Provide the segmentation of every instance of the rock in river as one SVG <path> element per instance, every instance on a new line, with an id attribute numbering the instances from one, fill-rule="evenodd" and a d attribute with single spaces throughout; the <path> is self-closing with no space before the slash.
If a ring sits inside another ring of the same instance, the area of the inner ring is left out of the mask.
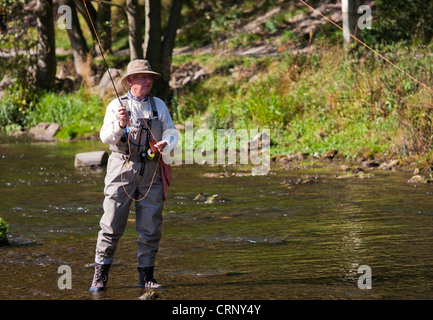
<path id="1" fill-rule="evenodd" d="M 59 124 L 53 123 L 44 122 L 32 127 L 29 131 L 29 133 L 33 135 L 35 139 L 41 140 L 50 141 L 54 140 L 55 135 L 59 129 Z"/>
<path id="2" fill-rule="evenodd" d="M 216 194 L 215 194 L 211 196 L 207 196 L 203 193 L 199 193 L 193 200 L 193 201 L 197 201 L 206 203 L 207 204 L 218 203 L 222 203 L 227 201 L 227 199 L 225 199 Z"/>
<path id="3" fill-rule="evenodd" d="M 227 200 L 222 198 L 218 195 L 216 194 L 214 195 L 213 195 L 207 198 L 205 202 L 206 204 L 219 203 L 224 202 Z"/>
<path id="4" fill-rule="evenodd" d="M 409 178 L 408 183 L 425 183 L 427 182 L 425 178 L 420 175 L 415 175 L 410 179 Z"/>
<path id="5" fill-rule="evenodd" d="M 75 164 L 74 162 L 75 167 L 87 167 L 102 166 L 106 165 L 108 160 L 108 156 L 107 152 L 103 151 L 93 151 L 95 152 L 91 152 L 79 153 L 75 155 Z"/>

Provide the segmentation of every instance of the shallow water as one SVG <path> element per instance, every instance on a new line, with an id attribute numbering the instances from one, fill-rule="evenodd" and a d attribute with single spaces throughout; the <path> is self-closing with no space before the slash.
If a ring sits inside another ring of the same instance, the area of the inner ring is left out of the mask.
<path id="1" fill-rule="evenodd" d="M 267 177 L 250 176 L 248 167 L 225 167 L 228 172 L 244 172 L 245 176 L 222 178 L 208 178 L 203 173 L 219 173 L 225 169 L 217 166 L 182 165 L 173 167 L 174 180 L 164 212 L 163 234 L 158 255 L 155 276 L 165 287 L 157 293 L 160 300 L 220 299 L 433 299 L 433 185 L 409 185 L 410 172 L 373 171 L 370 179 L 335 179 L 338 168 L 299 170 L 288 171 L 272 167 Z M 67 143 L 43 143 L 3 137 L 0 146 L 0 216 L 9 223 L 11 246 L 0 248 L 0 299 L 137 299 L 144 293 L 137 287 L 135 213 L 132 209 L 126 232 L 120 242 L 110 274 L 107 291 L 97 294 L 88 293 L 93 273 L 94 249 L 102 210 L 104 170 L 79 170 L 74 168 L 74 155 L 79 152 L 108 149 L 96 140 Z M 57 269 L 62 265 L 70 266 L 72 273 L 72 289 L 59 290 L 58 281 L 61 276 Z M 372 289 L 361 290 L 358 286 L 360 265 L 370 266 Z M 192 200 L 201 192 L 209 195 L 218 194 L 228 201 L 209 204 Z M 308 184 L 292 183 L 305 176 L 314 177 Z"/>

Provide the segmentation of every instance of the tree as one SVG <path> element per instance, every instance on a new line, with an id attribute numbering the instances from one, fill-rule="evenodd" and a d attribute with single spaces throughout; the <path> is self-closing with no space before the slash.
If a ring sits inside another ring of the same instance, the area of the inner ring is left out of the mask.
<path id="1" fill-rule="evenodd" d="M 96 27 L 98 34 L 99 38 L 104 49 L 107 52 L 111 51 L 111 0 L 105 0 L 98 3 L 98 9 L 96 19 Z"/>
<path id="2" fill-rule="evenodd" d="M 38 37 L 37 52 L 38 61 L 36 67 L 36 86 L 42 89 L 50 90 L 54 88 L 55 80 L 56 68 L 55 39 L 53 13 L 53 0 L 37 0 L 36 9 Z"/>
<path id="3" fill-rule="evenodd" d="M 145 57 L 151 65 L 153 70 L 161 73 L 161 79 L 155 82 L 153 92 L 159 97 L 166 101 L 168 100 L 169 94 L 169 84 L 172 60 L 172 54 L 177 30 L 180 18 L 183 0 L 172 0 L 168 22 L 164 32 L 162 31 L 161 10 L 161 0 L 145 0 L 145 34 L 144 47 Z"/>
<path id="4" fill-rule="evenodd" d="M 87 72 L 86 68 L 87 64 L 87 57 L 89 52 L 86 41 L 79 23 L 77 12 L 75 4 L 73 0 L 59 0 L 59 5 L 68 5 L 71 9 L 71 28 L 66 28 L 73 52 L 74 60 L 74 64 L 77 74 L 82 76 Z"/>
<path id="5" fill-rule="evenodd" d="M 100 40 L 102 45 L 107 52 L 111 50 L 111 5 L 110 1 L 103 1 L 99 2 L 98 11 L 95 8 L 91 3 L 90 0 L 73 0 L 76 8 L 84 18 L 88 27 L 91 32 L 94 42 L 97 43 L 97 39 L 96 35 L 93 30 L 94 25 L 96 29 Z M 97 55 L 100 51 L 96 50 Z"/>
<path id="6" fill-rule="evenodd" d="M 141 22 L 139 13 L 138 0 L 126 0 L 126 10 L 128 19 L 129 35 L 130 60 L 141 59 L 143 58 L 142 35 Z"/>
<path id="7" fill-rule="evenodd" d="M 381 18 L 374 18 L 377 22 L 372 25 L 373 29 L 372 31 L 375 35 L 378 41 L 383 40 L 386 42 L 394 42 L 404 40 L 421 40 L 426 43 L 430 43 L 433 38 L 433 26 L 431 22 L 433 19 L 433 0 L 375 0 L 376 9 L 375 16 Z"/>
<path id="8" fill-rule="evenodd" d="M 94 7 L 89 0 L 85 0 L 85 6 L 83 0 L 59 0 L 60 5 L 64 4 L 69 6 L 71 9 L 72 18 L 71 29 L 67 29 L 67 30 L 74 56 L 74 64 L 77 74 L 84 75 L 90 70 L 87 70 L 88 66 L 87 60 L 90 52 L 94 55 L 100 54 L 98 47 L 98 36 L 102 46 L 106 52 L 109 52 L 111 48 L 111 10 L 112 2 L 106 0 L 99 3 L 98 12 Z M 94 50 L 90 51 L 80 25 L 77 12 L 79 12 L 84 18 L 91 32 L 94 42 Z M 97 36 L 95 33 L 93 27 L 95 27 L 97 31 Z"/>
<path id="9" fill-rule="evenodd" d="M 91 3 L 87 0 L 86 3 L 87 9 L 89 13 L 88 15 L 84 5 L 83 0 L 73 0 L 76 8 L 84 18 L 89 29 L 89 30 L 93 30 L 92 27 L 92 21 L 96 21 L 97 13 L 97 12 Z M 93 31 L 91 33 L 94 41 L 96 41 L 96 36 Z"/>

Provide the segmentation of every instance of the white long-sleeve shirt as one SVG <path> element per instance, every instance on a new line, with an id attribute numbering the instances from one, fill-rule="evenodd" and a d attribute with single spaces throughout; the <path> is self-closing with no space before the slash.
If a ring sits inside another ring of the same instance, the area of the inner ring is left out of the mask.
<path id="1" fill-rule="evenodd" d="M 127 127 L 121 129 L 117 115 L 120 106 L 119 99 L 115 98 L 107 107 L 103 125 L 100 131 L 101 142 L 112 145 L 116 145 L 119 141 Z M 162 141 L 166 141 L 167 145 L 162 152 L 163 155 L 170 152 L 177 144 L 179 137 L 167 107 L 161 99 L 154 97 L 155 102 L 158 113 L 158 117 L 162 125 Z M 131 112 L 131 117 L 143 118 L 151 118 L 151 107 L 149 99 L 145 99 L 141 101 L 135 98 L 129 93 L 119 98 L 122 102 Z"/>

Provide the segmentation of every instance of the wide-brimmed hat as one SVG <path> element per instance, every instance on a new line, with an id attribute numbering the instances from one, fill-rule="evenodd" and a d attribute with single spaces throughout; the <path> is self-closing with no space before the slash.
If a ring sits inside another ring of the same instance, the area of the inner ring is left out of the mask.
<path id="1" fill-rule="evenodd" d="M 127 67 L 127 75 L 123 76 L 121 80 L 124 85 L 128 87 L 130 87 L 129 86 L 126 80 L 129 76 L 137 74 L 149 74 L 152 76 L 153 80 L 158 80 L 161 76 L 161 74 L 154 71 L 152 69 L 149 62 L 147 60 L 143 59 L 138 59 L 130 62 Z"/>

